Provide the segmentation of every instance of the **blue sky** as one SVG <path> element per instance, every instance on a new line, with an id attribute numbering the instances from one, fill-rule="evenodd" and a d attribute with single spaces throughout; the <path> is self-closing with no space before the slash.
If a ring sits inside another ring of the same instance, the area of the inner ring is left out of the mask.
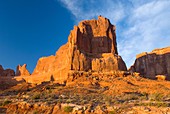
<path id="1" fill-rule="evenodd" d="M 73 28 L 73 25 L 78 24 L 79 21 L 87 19 L 97 18 L 98 15 L 102 15 L 110 19 L 112 24 L 116 25 L 117 29 L 117 41 L 119 53 L 123 58 L 128 66 L 132 65 L 135 59 L 136 54 L 146 51 L 150 51 L 155 48 L 159 48 L 163 47 L 170 46 L 170 0 L 0 0 L 0 63 L 6 68 L 11 68 L 15 69 L 18 64 L 22 64 L 26 63 L 29 70 L 33 71 L 37 61 L 40 57 L 55 54 L 55 51 L 62 45 L 67 42 L 67 38 L 71 29 Z"/>

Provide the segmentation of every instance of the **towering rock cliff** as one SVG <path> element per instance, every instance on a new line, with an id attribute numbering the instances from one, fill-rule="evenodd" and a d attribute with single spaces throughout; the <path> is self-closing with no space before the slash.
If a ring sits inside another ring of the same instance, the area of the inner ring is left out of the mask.
<path id="1" fill-rule="evenodd" d="M 68 42 L 64 45 L 57 51 L 55 56 L 45 57 L 41 58 L 38 60 L 36 68 L 34 70 L 33 75 L 40 75 L 45 74 L 51 76 L 52 76 L 57 80 L 62 80 L 67 79 L 68 73 L 70 70 L 75 71 L 97 71 L 101 72 L 108 71 L 121 70 L 125 71 L 126 70 L 126 66 L 124 62 L 120 56 L 118 54 L 116 40 L 116 34 L 115 32 L 116 28 L 115 26 L 111 24 L 109 20 L 99 15 L 98 20 L 92 19 L 94 20 L 87 20 L 80 22 L 78 26 L 74 26 L 74 28 L 71 32 L 68 38 Z"/>
<path id="2" fill-rule="evenodd" d="M 140 54 L 136 56 L 136 59 L 134 65 L 129 69 L 132 71 L 138 72 L 142 75 L 148 78 L 155 79 L 157 75 L 165 75 L 166 77 L 166 79 L 170 80 L 170 47 L 165 48 L 157 49 L 156 49 L 149 53 L 145 52 Z"/>
<path id="3" fill-rule="evenodd" d="M 116 34 L 115 32 L 116 28 L 115 26 L 111 24 L 109 20 L 103 17 L 99 16 L 98 20 L 94 20 L 84 21 L 80 22 L 79 25 L 74 27 L 69 36 L 68 41 L 70 49 L 71 60 L 70 69 L 72 70 L 89 71 L 87 70 L 98 71 L 103 71 L 122 70 L 126 70 L 126 67 L 123 61 L 120 56 L 118 56 L 116 40 Z"/>

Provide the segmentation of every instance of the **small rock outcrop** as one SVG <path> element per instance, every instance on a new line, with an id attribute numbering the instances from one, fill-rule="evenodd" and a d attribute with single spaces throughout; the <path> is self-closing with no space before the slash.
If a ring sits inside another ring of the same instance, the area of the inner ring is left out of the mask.
<path id="1" fill-rule="evenodd" d="M 145 52 L 137 55 L 136 58 L 135 62 L 133 66 L 131 66 L 130 70 L 133 72 L 139 72 L 139 73 L 147 78 L 156 79 L 157 74 L 158 75 L 162 75 L 166 76 L 166 79 L 169 80 L 170 80 L 170 47 L 165 47 L 167 48 L 156 49 L 149 53 Z"/>
<path id="2" fill-rule="evenodd" d="M 4 70 L 1 64 L 0 66 L 0 76 L 15 76 L 15 74 L 14 70 L 10 69 L 6 69 Z"/>
<path id="3" fill-rule="evenodd" d="M 38 60 L 36 67 L 33 72 L 33 75 L 38 75 L 42 74 L 50 76 L 53 76 L 55 80 L 66 80 L 68 76 L 68 72 L 71 70 L 76 71 L 92 71 L 101 72 L 108 71 L 106 72 L 118 70 L 126 71 L 127 69 L 125 64 L 121 57 L 118 54 L 116 40 L 116 32 L 115 34 L 116 27 L 110 23 L 108 19 L 101 16 L 100 17 L 99 15 L 98 20 L 92 19 L 94 20 L 87 20 L 80 22 L 78 26 L 74 26 L 74 28 L 71 32 L 68 38 L 68 42 L 64 45 L 57 51 L 55 56 L 43 57 Z"/>
<path id="4" fill-rule="evenodd" d="M 26 67 L 28 65 L 24 64 L 23 66 L 19 65 L 17 66 L 16 71 L 16 76 L 29 76 L 30 74 Z"/>

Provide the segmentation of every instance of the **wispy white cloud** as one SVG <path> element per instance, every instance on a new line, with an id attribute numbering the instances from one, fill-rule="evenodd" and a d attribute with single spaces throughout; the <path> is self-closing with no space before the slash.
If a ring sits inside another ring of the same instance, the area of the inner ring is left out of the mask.
<path id="1" fill-rule="evenodd" d="M 123 57 L 128 65 L 129 67 L 135 59 L 135 55 L 145 51 L 150 51 L 154 49 L 155 48 L 159 48 L 163 47 L 170 46 L 170 22 L 169 24 L 170 16 L 170 7 L 169 9 L 170 1 L 168 0 L 163 0 L 161 1 L 154 1 L 147 3 L 144 4 L 134 9 L 133 10 L 131 13 L 130 17 L 129 17 L 127 22 L 129 26 L 128 28 L 124 29 L 124 30 L 120 36 L 122 37 L 122 40 L 120 40 L 119 45 L 119 51 L 120 53 Z"/>
<path id="2" fill-rule="evenodd" d="M 154 49 L 155 48 L 170 46 L 170 21 L 169 23 L 170 17 L 170 1 L 168 0 L 83 0 L 58 0 L 74 15 L 76 22 L 75 20 L 76 25 L 79 21 L 86 19 L 96 18 L 98 15 L 102 15 L 110 19 L 113 24 L 116 24 L 117 28 L 118 45 L 119 53 L 123 58 L 127 64 L 128 66 L 132 65 L 135 59 L 136 54 L 146 51 L 150 51 Z"/>
<path id="3" fill-rule="evenodd" d="M 123 6 L 122 1 L 116 0 L 83 0 L 58 0 L 63 3 L 63 4 L 67 9 L 71 11 L 71 13 L 75 16 L 76 20 L 76 22 L 78 22 L 84 19 L 90 19 L 95 17 L 99 15 L 102 15 L 113 20 L 110 20 L 116 22 L 120 20 L 125 16 L 124 11 L 125 13 L 125 8 L 123 8 Z"/>

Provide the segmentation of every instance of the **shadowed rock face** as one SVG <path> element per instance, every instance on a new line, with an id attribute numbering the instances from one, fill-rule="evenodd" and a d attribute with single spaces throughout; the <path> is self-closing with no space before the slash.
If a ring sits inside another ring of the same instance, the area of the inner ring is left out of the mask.
<path id="1" fill-rule="evenodd" d="M 15 76 L 15 74 L 14 70 L 10 69 L 6 69 L 4 70 L 1 64 L 0 66 L 0 76 Z"/>
<path id="2" fill-rule="evenodd" d="M 156 49 L 149 53 L 145 52 L 140 54 L 136 56 L 136 59 L 134 65 L 129 69 L 134 72 L 138 72 L 142 75 L 148 78 L 155 79 L 157 75 L 165 75 L 166 77 L 166 79 L 170 80 L 170 47 L 166 47 L 168 48 Z"/>
<path id="3" fill-rule="evenodd" d="M 26 67 L 28 65 L 24 64 L 23 66 L 19 65 L 17 67 L 16 72 L 16 76 L 29 76 L 30 74 Z"/>
<path id="4" fill-rule="evenodd" d="M 99 71 L 103 72 L 104 71 L 123 70 L 127 70 L 124 62 L 120 56 L 119 56 L 117 51 L 116 36 L 115 30 L 116 28 L 115 26 L 111 24 L 109 20 L 99 15 L 98 20 L 92 19 L 94 20 L 87 20 L 80 22 L 78 26 L 74 26 L 74 28 L 71 32 L 68 38 L 68 42 L 64 45 L 57 51 L 55 56 L 46 57 L 40 58 L 35 69 L 34 70 L 33 75 L 38 75 L 44 73 L 44 74 L 53 75 L 54 78 L 64 80 L 62 79 L 67 79 L 68 72 L 71 70 L 82 71 L 88 71 L 90 70 L 95 71 Z"/>
<path id="5" fill-rule="evenodd" d="M 1 64 L 0 66 L 0 75 L 4 70 L 2 66 Z"/>

